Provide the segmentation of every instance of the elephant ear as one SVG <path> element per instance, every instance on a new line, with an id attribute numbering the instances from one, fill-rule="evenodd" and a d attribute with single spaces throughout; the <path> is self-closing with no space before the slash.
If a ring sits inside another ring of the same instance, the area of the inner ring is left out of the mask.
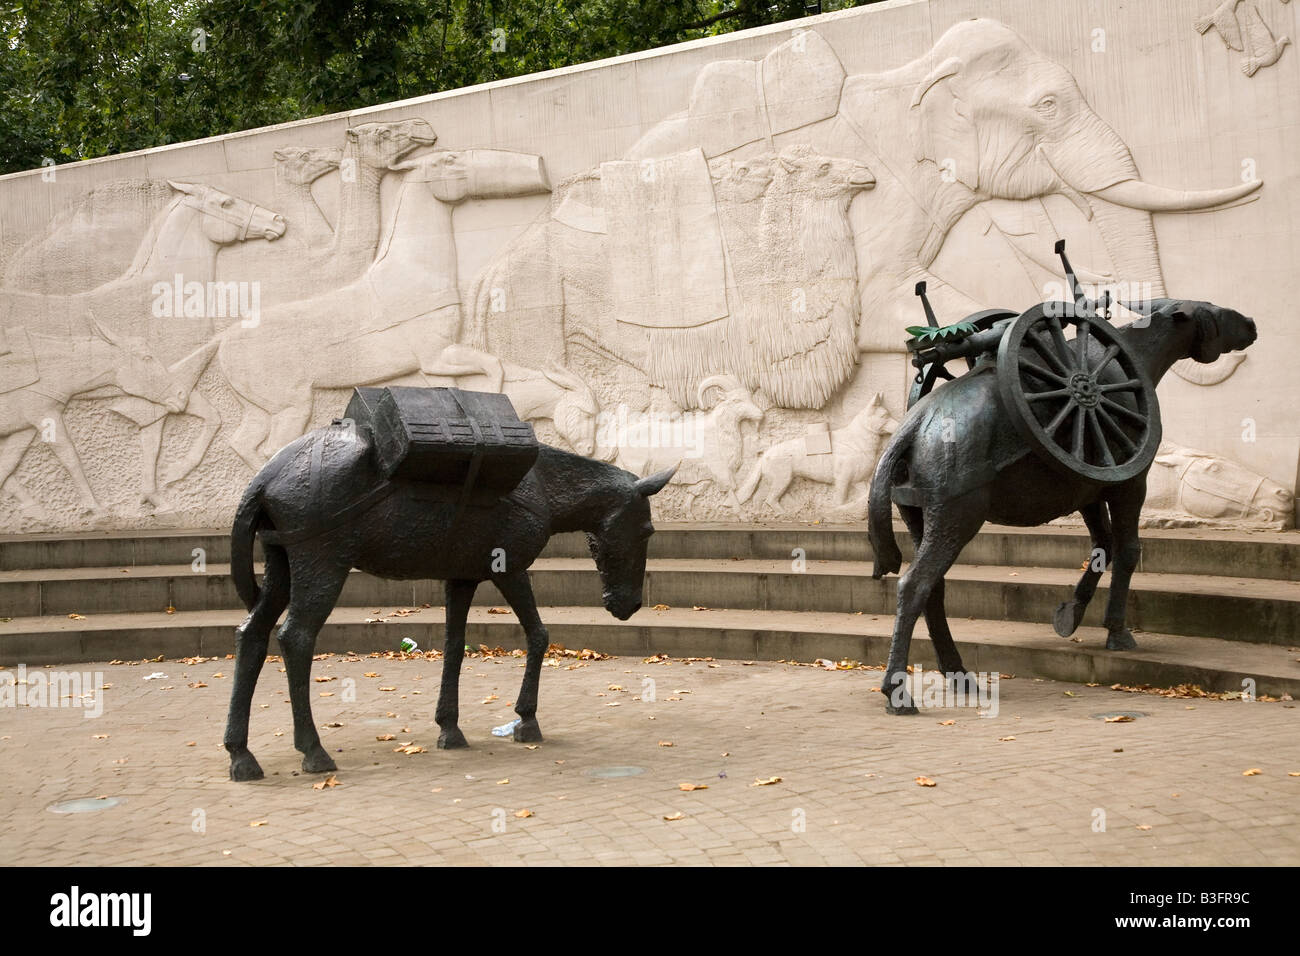
<path id="1" fill-rule="evenodd" d="M 966 67 L 960 58 L 950 57 L 939 64 L 917 84 L 913 93 L 909 113 L 917 161 L 931 160 L 943 171 L 974 191 L 979 185 L 978 139 L 969 104 L 962 102 L 956 82 Z"/>

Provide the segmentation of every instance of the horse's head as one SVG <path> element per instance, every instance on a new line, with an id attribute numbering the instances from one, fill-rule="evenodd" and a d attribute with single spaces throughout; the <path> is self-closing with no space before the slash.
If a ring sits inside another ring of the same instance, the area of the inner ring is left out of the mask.
<path id="1" fill-rule="evenodd" d="M 193 184 L 169 180 L 169 185 L 181 194 L 179 202 L 198 211 L 204 235 L 216 245 L 224 245 L 253 238 L 262 238 L 271 241 L 283 236 L 288 226 L 284 217 L 270 210 L 206 184 Z"/>
<path id="2" fill-rule="evenodd" d="M 1255 321 L 1234 310 L 1203 301 L 1157 298 L 1146 302 L 1130 304 L 1124 303 L 1127 308 L 1153 320 L 1167 320 L 1186 331 L 1188 345 L 1185 357 L 1201 363 L 1211 363 L 1227 352 L 1244 350 L 1258 339 Z"/>
<path id="3" fill-rule="evenodd" d="M 607 508 L 596 530 L 587 533 L 589 545 L 601 579 L 603 603 L 607 610 L 619 620 L 627 620 L 642 606 L 643 588 L 648 540 L 654 532 L 651 516 L 649 498 L 665 486 L 675 471 L 675 467 L 641 479 L 616 469 L 616 486 L 611 492 Z"/>

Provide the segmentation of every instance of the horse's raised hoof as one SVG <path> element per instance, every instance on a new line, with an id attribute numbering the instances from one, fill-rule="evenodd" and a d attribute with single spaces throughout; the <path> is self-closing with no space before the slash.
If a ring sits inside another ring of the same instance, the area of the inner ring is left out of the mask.
<path id="1" fill-rule="evenodd" d="M 245 782 L 259 780 L 264 778 L 264 772 L 256 760 L 250 752 L 246 750 L 232 755 L 230 769 L 230 779 L 235 782 Z"/>
<path id="2" fill-rule="evenodd" d="M 1131 632 L 1126 627 L 1109 633 L 1107 640 L 1106 645 L 1106 650 L 1121 651 L 1135 650 L 1138 645 Z"/>
<path id="3" fill-rule="evenodd" d="M 1056 633 L 1062 637 L 1070 637 L 1079 626 L 1087 606 L 1076 601 L 1062 602 L 1055 611 L 1053 622 Z"/>
<path id="4" fill-rule="evenodd" d="M 517 724 L 513 732 L 513 738 L 516 742 L 529 743 L 539 743 L 544 740 L 537 721 L 535 718 L 528 720 L 524 720 Z"/>
<path id="5" fill-rule="evenodd" d="M 449 730 L 445 730 L 441 732 L 437 741 L 437 749 L 445 750 L 464 749 L 470 747 L 461 730 L 457 727 L 454 727 Z"/>
<path id="6" fill-rule="evenodd" d="M 309 773 L 320 773 L 336 771 L 337 767 L 334 761 L 324 749 L 318 745 L 303 757 L 302 770 Z"/>

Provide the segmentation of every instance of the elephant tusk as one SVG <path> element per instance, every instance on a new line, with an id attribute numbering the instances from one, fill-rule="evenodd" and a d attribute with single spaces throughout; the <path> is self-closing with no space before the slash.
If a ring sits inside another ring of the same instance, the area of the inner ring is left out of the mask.
<path id="1" fill-rule="evenodd" d="M 1178 190 L 1147 183 L 1138 179 L 1128 179 L 1091 192 L 1090 195 L 1118 205 L 1150 212 L 1192 211 L 1217 207 L 1245 197 L 1256 190 L 1263 184 L 1260 180 L 1218 190 Z"/>

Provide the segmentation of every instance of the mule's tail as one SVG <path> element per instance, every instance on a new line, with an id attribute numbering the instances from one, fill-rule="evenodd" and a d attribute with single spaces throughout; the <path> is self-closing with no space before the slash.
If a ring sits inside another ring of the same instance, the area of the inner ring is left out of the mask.
<path id="1" fill-rule="evenodd" d="M 873 578 L 878 579 L 886 574 L 899 572 L 902 558 L 894 533 L 892 509 L 892 490 L 899 468 L 907 457 L 922 419 L 918 416 L 909 421 L 905 419 L 887 445 L 878 462 L 870 485 L 868 513 L 868 535 L 873 551 Z"/>
<path id="2" fill-rule="evenodd" d="M 254 572 L 253 564 L 255 538 L 263 517 L 262 495 L 264 482 L 260 473 L 248 487 L 239 503 L 233 523 L 231 535 L 231 576 L 239 597 L 247 609 L 251 612 L 259 599 L 260 591 Z"/>

